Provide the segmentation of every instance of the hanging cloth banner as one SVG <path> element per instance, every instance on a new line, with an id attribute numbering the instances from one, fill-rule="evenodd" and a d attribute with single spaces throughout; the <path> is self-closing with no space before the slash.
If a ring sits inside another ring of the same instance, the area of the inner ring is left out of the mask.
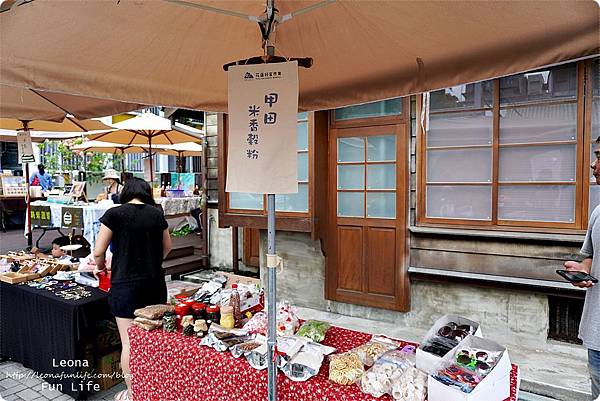
<path id="1" fill-rule="evenodd" d="M 17 131 L 18 156 L 20 164 L 26 163 L 35 162 L 34 154 L 32 145 L 32 141 L 30 131 L 26 130 L 27 131 Z"/>
<path id="2" fill-rule="evenodd" d="M 294 62 L 238 66 L 230 67 L 228 73 L 228 113 L 229 123 L 226 192 L 273 194 L 298 193 L 297 173 L 297 122 L 298 100 L 298 63 Z"/>

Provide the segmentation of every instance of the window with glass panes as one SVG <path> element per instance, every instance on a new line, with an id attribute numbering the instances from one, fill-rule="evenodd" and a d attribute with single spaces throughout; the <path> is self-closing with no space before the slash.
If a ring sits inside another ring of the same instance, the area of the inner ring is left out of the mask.
<path id="1" fill-rule="evenodd" d="M 338 138 L 337 163 L 337 216 L 342 217 L 379 218 L 388 218 L 392 219 L 396 217 L 396 135 L 378 135 L 377 136 L 355 137 L 346 137 Z"/>
<path id="2" fill-rule="evenodd" d="M 582 177 L 584 134 L 585 126 L 581 120 L 583 113 L 583 63 L 572 63 L 547 69 L 510 76 L 495 80 L 458 86 L 432 92 L 430 96 L 428 129 L 423 135 L 422 162 L 419 221 L 435 223 L 573 228 L 582 228 L 583 219 L 579 217 L 584 186 L 578 177 Z"/>
<path id="3" fill-rule="evenodd" d="M 276 196 L 276 212 L 308 213 L 309 209 L 309 143 L 308 120 L 308 113 L 298 113 L 297 138 L 297 152 L 298 174 L 298 193 L 294 194 L 282 194 Z M 242 210 L 263 211 L 267 205 L 263 194 L 252 194 L 231 192 L 229 195 L 229 209 Z"/>

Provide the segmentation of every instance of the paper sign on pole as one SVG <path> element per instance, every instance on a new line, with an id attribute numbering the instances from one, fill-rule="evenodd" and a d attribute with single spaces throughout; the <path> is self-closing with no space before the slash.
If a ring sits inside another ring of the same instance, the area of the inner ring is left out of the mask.
<path id="1" fill-rule="evenodd" d="M 30 132 L 28 131 L 18 131 L 17 133 L 18 153 L 18 157 L 21 164 L 26 163 L 35 162 Z"/>
<path id="2" fill-rule="evenodd" d="M 239 66 L 230 67 L 228 74 L 228 111 L 229 115 L 228 158 L 226 188 L 227 192 L 286 194 L 298 192 L 297 176 L 297 149 L 298 71 L 298 62 L 281 63 Z"/>

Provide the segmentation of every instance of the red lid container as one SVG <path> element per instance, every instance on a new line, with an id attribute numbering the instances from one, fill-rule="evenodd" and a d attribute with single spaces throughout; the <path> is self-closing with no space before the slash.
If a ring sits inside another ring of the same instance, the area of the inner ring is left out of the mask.
<path id="1" fill-rule="evenodd" d="M 188 315 L 191 309 L 186 303 L 178 303 L 175 308 L 175 311 L 176 315 L 181 316 Z"/>
<path id="2" fill-rule="evenodd" d="M 215 305 L 211 305 L 207 307 L 207 313 L 212 313 L 219 312 L 219 306 Z"/>
<path id="3" fill-rule="evenodd" d="M 199 302 L 195 303 L 192 306 L 193 311 L 205 310 L 207 306 L 203 303 L 197 303 Z"/>
<path id="4" fill-rule="evenodd" d="M 186 299 L 181 302 L 185 303 L 187 305 L 189 306 L 187 307 L 191 307 L 197 302 L 192 299 Z"/>

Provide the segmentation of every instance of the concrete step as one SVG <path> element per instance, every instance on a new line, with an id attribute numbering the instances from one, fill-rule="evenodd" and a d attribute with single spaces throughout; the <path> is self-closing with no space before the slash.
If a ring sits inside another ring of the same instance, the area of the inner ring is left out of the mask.
<path id="1" fill-rule="evenodd" d="M 521 389 L 525 392 L 542 398 L 532 398 L 531 401 L 544 401 L 548 400 L 555 401 L 553 400 L 566 401 L 587 401 L 591 400 L 591 394 L 565 387 L 555 385 L 551 383 L 544 383 L 521 379 Z"/>
<path id="2" fill-rule="evenodd" d="M 553 398 L 550 398 L 527 392 L 521 391 L 519 395 L 518 401 L 559 401 Z"/>

